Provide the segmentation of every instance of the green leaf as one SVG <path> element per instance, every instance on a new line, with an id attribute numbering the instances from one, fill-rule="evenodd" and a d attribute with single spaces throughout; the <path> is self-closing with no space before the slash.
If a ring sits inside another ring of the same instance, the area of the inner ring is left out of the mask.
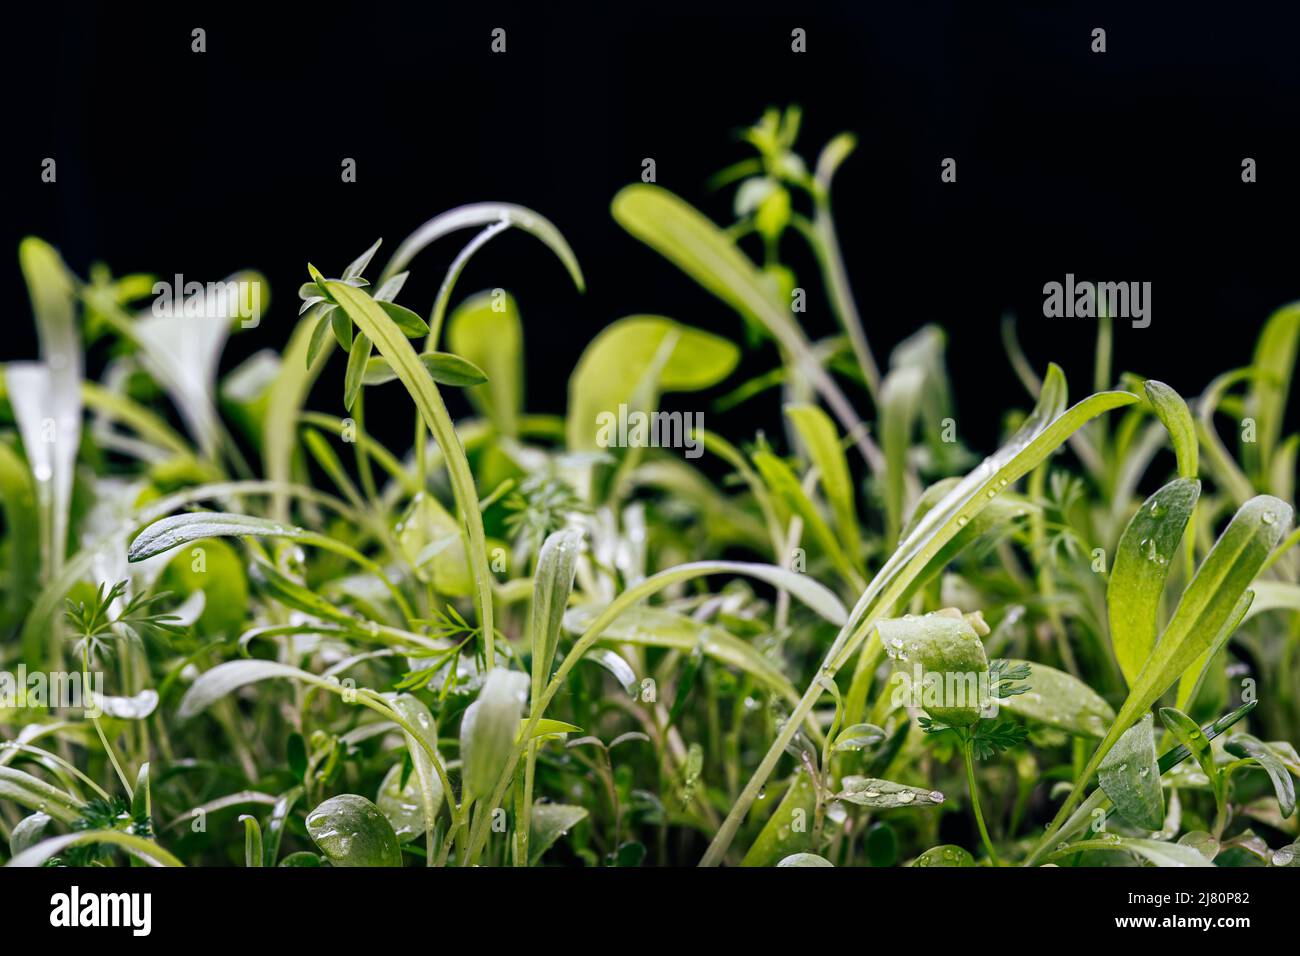
<path id="1" fill-rule="evenodd" d="M 739 361 L 739 348 L 724 338 L 677 323 L 663 316 L 635 315 L 619 319 L 601 331 L 585 349 L 569 380 L 569 408 L 566 430 L 570 450 L 586 450 L 618 444 L 618 422 L 633 411 L 651 414 L 655 409 L 640 398 L 647 388 L 653 395 L 661 391 L 696 391 L 717 384 L 728 376 Z M 690 439 L 688 418 L 677 422 L 676 435 L 670 427 L 667 441 L 685 445 Z M 665 361 L 659 353 L 668 349 Z M 663 361 L 655 376 L 655 365 Z"/>
<path id="2" fill-rule="evenodd" d="M 326 598 L 290 577 L 260 556 L 254 558 L 249 567 L 251 580 L 257 585 L 259 593 L 274 600 L 287 607 L 345 627 L 354 627 L 358 624 L 355 617 L 336 607 Z"/>
<path id="3" fill-rule="evenodd" d="M 594 648 L 584 653 L 583 658 L 598 664 L 611 674 L 620 684 L 628 695 L 634 695 L 638 687 L 638 682 L 635 671 L 627 661 L 616 652 L 608 648 Z"/>
<path id="4" fill-rule="evenodd" d="M 577 562 L 582 550 L 582 537 L 579 531 L 566 529 L 554 532 L 546 538 L 538 552 L 530 617 L 532 694 L 534 700 L 538 699 L 543 688 L 550 678 L 561 628 L 576 574 Z"/>
<path id="5" fill-rule="evenodd" d="M 1022 694 L 1007 697 L 998 701 L 998 706 L 1026 718 L 1076 735 L 1101 738 L 1114 719 L 1114 711 L 1106 701 L 1088 686 L 1070 674 L 1037 662 L 1009 660 L 1008 664 L 1012 666 L 1027 664 L 1031 667 L 1030 689 Z"/>
<path id="6" fill-rule="evenodd" d="M 1263 494 L 1243 504 L 1214 545 L 1186 589 L 1154 652 L 1138 675 L 1116 721 L 1099 749 L 1104 754 L 1124 730 L 1181 676 L 1210 645 L 1234 613 L 1240 599 L 1291 523 L 1292 509 L 1287 503 Z"/>
<path id="7" fill-rule="evenodd" d="M 1157 636 L 1159 603 L 1165 582 L 1184 530 L 1199 497 L 1200 483 L 1194 478 L 1180 478 L 1162 487 L 1142 504 L 1127 526 L 1118 545 L 1107 588 L 1107 600 L 1112 646 L 1126 680 L 1131 687 L 1151 654 Z"/>
<path id="8" fill-rule="evenodd" d="M 179 552 L 170 560 L 158 579 L 158 587 L 170 592 L 181 600 L 201 591 L 204 596 L 203 610 L 193 625 L 199 633 L 208 636 L 234 637 L 245 624 L 249 601 L 248 586 L 244 568 L 245 562 L 231 545 L 219 538 L 195 540 L 188 550 Z M 201 549 L 202 563 L 196 563 L 195 549 Z"/>
<path id="9" fill-rule="evenodd" d="M 845 728 L 836 735 L 833 745 L 833 750 L 837 752 L 859 751 L 873 746 L 884 741 L 887 735 L 884 729 L 873 724 L 865 723 L 858 723 Z"/>
<path id="10" fill-rule="evenodd" d="M 273 678 L 297 679 L 342 696 L 343 689 L 339 684 L 297 668 L 273 661 L 248 659 L 231 661 L 217 665 L 199 676 L 186 692 L 177 709 L 177 719 L 186 720 L 204 711 L 218 700 L 249 684 Z"/>
<path id="11" fill-rule="evenodd" d="M 28 607 L 40 588 L 41 556 L 41 521 L 38 510 L 36 484 L 27 463 L 4 441 L 0 441 L 0 508 L 3 514 L 7 555 L 6 567 L 10 580 L 6 590 L 4 606 L 0 608 L 0 629 L 7 633 L 23 619 Z"/>
<path id="12" fill-rule="evenodd" d="M 311 533 L 300 528 L 249 515 L 219 512 L 195 512 L 170 516 L 150 524 L 135 537 L 128 548 L 128 562 L 139 562 L 203 538 L 236 537 L 248 536 L 298 538 L 310 537 Z"/>
<path id="13" fill-rule="evenodd" d="M 898 541 L 901 527 L 904 503 L 906 467 L 912 428 L 920 407 L 925 377 L 922 369 L 915 366 L 905 366 L 890 371 L 883 381 L 880 392 L 881 442 L 887 465 L 885 487 L 885 498 L 887 517 L 887 542 Z"/>
<path id="14" fill-rule="evenodd" d="M 732 239 L 707 218 L 671 192 L 650 184 L 633 184 L 618 192 L 611 205 L 612 215 L 630 234 L 654 248 L 712 293 L 738 311 L 747 323 L 760 325 L 779 342 L 788 355 L 790 364 L 802 373 L 821 394 L 843 427 L 853 433 L 855 443 L 878 477 L 886 468 L 883 456 L 862 431 L 863 425 L 853 406 L 821 364 L 775 286 L 739 249 Z"/>
<path id="15" fill-rule="evenodd" d="M 756 648 L 718 626 L 705 624 L 667 609 L 643 607 L 628 609 L 604 629 L 600 641 L 614 645 L 629 644 L 640 646 L 672 648 L 688 655 L 698 646 L 711 658 L 748 674 L 787 700 L 797 700 L 797 693 L 777 665 L 760 653 Z M 572 608 L 564 617 L 564 628 L 571 633 L 580 634 L 587 630 L 603 610 L 602 606 L 589 605 Z"/>
<path id="16" fill-rule="evenodd" d="M 484 372 L 471 362 L 457 355 L 445 352 L 429 351 L 420 354 L 419 358 L 435 383 L 458 387 L 469 387 L 484 384 L 489 380 Z M 379 385 L 395 380 L 398 376 L 382 356 L 374 356 L 368 360 L 364 377 L 365 385 Z"/>
<path id="17" fill-rule="evenodd" d="M 1176 391 L 1164 383 L 1154 380 L 1148 380 L 1143 384 L 1147 398 L 1162 423 L 1170 435 L 1175 452 L 1180 477 L 1186 479 L 1196 478 L 1198 473 L 1198 445 L 1194 420 L 1186 403 Z"/>
<path id="18" fill-rule="evenodd" d="M 795 826 L 795 820 L 812 821 L 816 804 L 816 791 L 810 775 L 801 768 L 794 775 L 788 788 L 744 857 L 741 865 L 745 867 L 769 867 L 792 854 L 805 851 L 812 845 L 812 829 L 807 826 Z"/>
<path id="19" fill-rule="evenodd" d="M 838 572 L 855 591 L 865 586 L 865 582 L 852 559 L 841 548 L 839 541 L 806 494 L 791 468 L 781 459 L 766 451 L 760 450 L 753 453 L 752 460 L 763 480 L 775 496 L 783 500 L 790 509 L 801 517 L 808 532 L 834 564 Z"/>
<path id="20" fill-rule="evenodd" d="M 588 816 L 587 808 L 553 803 L 538 803 L 533 805 L 531 812 L 529 842 L 529 865 L 536 865 L 547 850 Z"/>
<path id="21" fill-rule="evenodd" d="M 354 339 L 353 325 L 347 313 L 342 308 L 332 308 L 328 313 L 331 327 L 336 341 L 345 352 L 351 352 Z"/>
<path id="22" fill-rule="evenodd" d="M 1231 618 L 1247 588 L 1289 526 L 1293 514 L 1290 506 L 1278 499 L 1263 494 L 1247 501 L 1237 512 L 1192 578 L 1154 651 L 1138 675 L 1116 719 L 1081 774 L 1077 775 L 1075 787 L 1058 813 L 1059 824 L 1076 805 L 1084 787 L 1121 735 L 1184 673 L 1211 644 Z M 1042 852 L 1056 832 L 1049 827 L 1030 859 Z"/>
<path id="23" fill-rule="evenodd" d="M 1124 733 L 1100 764 L 1098 774 L 1100 787 L 1122 816 L 1133 825 L 1149 830 L 1159 830 L 1164 824 L 1164 804 L 1156 753 L 1152 716 L 1148 713 Z"/>
<path id="24" fill-rule="evenodd" d="M 369 339 L 364 333 L 356 333 L 349 354 L 345 373 L 344 404 L 346 410 L 351 411 L 366 377 L 371 353 L 371 344 Z"/>
<path id="25" fill-rule="evenodd" d="M 316 320 L 310 314 L 299 321 L 284 351 L 279 373 L 267 396 L 266 410 L 261 427 L 261 446 L 267 479 L 281 489 L 289 485 L 292 477 L 296 455 L 301 455 L 297 442 L 299 417 L 307 396 L 325 364 L 332 346 L 324 331 L 327 327 L 327 318 Z M 277 520 L 287 521 L 289 516 L 289 495 L 283 490 L 275 490 L 268 513 Z"/>
<path id="26" fill-rule="evenodd" d="M 369 248 L 348 265 L 341 277 L 345 280 L 358 278 L 362 275 L 382 243 L 382 238 L 377 240 Z"/>
<path id="27" fill-rule="evenodd" d="M 71 824 L 81 816 L 82 803 L 59 789 L 27 773 L 5 766 L 0 766 L 0 799 L 12 801 L 30 810 L 43 812 L 62 823 Z"/>
<path id="28" fill-rule="evenodd" d="M 896 680 L 902 678 L 904 689 L 913 683 L 914 668 L 922 672 L 923 687 L 911 686 L 910 692 L 932 718 L 952 726 L 967 727 L 978 722 L 987 704 L 980 697 L 987 687 L 988 660 L 983 646 L 971 624 L 961 617 L 935 612 L 918 617 L 914 616 L 879 621 L 877 627 L 882 644 L 894 664 Z"/>
<path id="29" fill-rule="evenodd" d="M 830 861 L 819 855 L 805 852 L 793 854 L 782 859 L 777 863 L 777 867 L 834 867 Z"/>
<path id="30" fill-rule="evenodd" d="M 317 320 L 312 332 L 306 353 L 306 363 L 309 369 L 313 366 L 327 341 L 332 325 L 331 314 L 325 313 Z"/>
<path id="31" fill-rule="evenodd" d="M 464 775 L 465 798 L 471 800 L 489 795 L 509 759 L 518 734 L 518 725 L 528 694 L 529 683 L 526 674 L 495 667 L 488 675 L 477 699 L 466 711 L 462 719 L 460 735 Z"/>
<path id="32" fill-rule="evenodd" d="M 405 766 L 400 762 L 393 765 L 385 775 L 380 785 L 376 798 L 376 805 L 388 821 L 400 843 L 408 843 L 418 838 L 427 831 L 419 783 L 413 774 L 409 775 L 403 787 L 402 782 Z"/>
<path id="33" fill-rule="evenodd" d="M 257 318 L 241 315 L 242 306 L 258 304 L 264 311 L 269 298 L 266 279 L 257 273 L 241 271 L 209 286 L 226 290 L 213 301 L 206 289 L 179 302 L 179 290 L 175 290 L 174 312 L 170 314 L 146 314 L 129 324 L 130 336 L 138 346 L 142 365 L 169 395 L 207 459 L 216 460 L 222 440 L 222 427 L 217 413 L 216 378 L 222 352 L 235 323 Z"/>
<path id="34" fill-rule="evenodd" d="M 75 464 L 80 441 L 82 422 L 81 382 L 83 371 L 82 343 L 76 320 L 74 278 L 54 248 L 36 237 L 27 237 L 19 244 L 19 261 L 35 315 L 41 358 L 39 363 L 11 363 L 6 371 L 8 395 L 36 483 L 43 530 L 45 567 L 50 574 L 62 565 L 68 533 Z M 45 440 L 46 422 L 53 420 L 57 441 Z"/>
<path id="35" fill-rule="evenodd" d="M 508 294 L 503 294 L 499 301 L 495 292 L 488 291 L 471 297 L 460 304 L 449 317 L 447 340 L 451 350 L 485 371 L 487 384 L 469 389 L 467 396 L 494 424 L 503 435 L 515 436 L 523 409 L 524 363 L 522 323 L 516 300 Z"/>
<path id="36" fill-rule="evenodd" d="M 1010 440 L 958 483 L 924 515 L 872 579 L 825 657 L 824 672 L 834 674 L 857 652 L 879 618 L 888 613 L 927 574 L 935 573 L 932 564 L 945 547 L 1012 483 L 1032 471 L 1084 424 L 1105 411 L 1137 402 L 1137 396 L 1124 392 L 1099 392 L 1064 412 L 1066 390 L 1063 372 L 1053 364 L 1044 380 L 1035 410 Z M 814 682 L 800 699 L 800 703 L 769 748 L 740 797 L 736 800 L 702 860 L 702 865 L 718 865 L 762 785 L 820 696 L 821 684 Z"/>
<path id="37" fill-rule="evenodd" d="M 1269 318 L 1257 342 L 1252 364 L 1260 373 L 1252 382 L 1246 405 L 1247 415 L 1255 418 L 1257 425 L 1257 452 L 1260 465 L 1267 466 L 1281 436 L 1288 398 L 1300 346 L 1300 303 L 1292 303 L 1278 310 Z M 1255 456 L 1255 451 L 1248 442 L 1243 448 L 1248 456 Z"/>
<path id="38" fill-rule="evenodd" d="M 400 844 L 392 826 L 377 807 L 364 797 L 354 794 L 341 794 L 323 802 L 307 815 L 306 826 L 310 837 L 332 865 L 339 867 L 399 867 L 403 864 Z"/>
<path id="39" fill-rule="evenodd" d="M 1210 645 L 1183 673 L 1178 683 L 1176 698 L 1176 706 L 1181 709 L 1190 709 L 1210 667 L 1216 656 L 1246 618 L 1254 603 L 1255 591 L 1247 589 L 1240 597 L 1232 612 Z M 1257 582 L 1262 585 L 1268 582 Z"/>
<path id="40" fill-rule="evenodd" d="M 1252 759 L 1265 770 L 1272 782 L 1283 818 L 1292 817 L 1296 808 L 1296 799 L 1294 783 L 1282 758 L 1267 744 L 1249 734 L 1241 733 L 1229 737 L 1224 744 L 1224 749 L 1237 757 Z"/>
<path id="41" fill-rule="evenodd" d="M 535 740 L 550 737 L 560 737 L 570 733 L 581 732 L 582 728 L 570 723 L 548 718 L 543 718 L 538 721 L 530 739 Z M 524 733 L 531 722 L 526 716 L 520 720 L 520 735 Z"/>
<path id="42" fill-rule="evenodd" d="M 182 863 L 174 856 L 149 839 L 117 830 L 97 829 L 76 832 L 44 840 L 12 858 L 6 866 L 18 868 L 43 866 L 49 860 L 72 847 L 91 844 L 104 844 L 118 847 L 151 867 L 182 867 Z"/>
<path id="43" fill-rule="evenodd" d="M 836 528 L 849 556 L 855 560 L 862 550 L 850 471 L 835 425 L 829 416 L 819 406 L 808 404 L 793 404 L 785 406 L 785 414 L 796 430 L 813 464 L 818 470 L 821 484 L 830 505 Z"/>
<path id="44" fill-rule="evenodd" d="M 953 845 L 940 845 L 927 850 L 916 858 L 910 865 L 914 867 L 972 867 L 976 865 L 973 856 L 964 848 Z"/>
<path id="45" fill-rule="evenodd" d="M 439 593 L 454 597 L 464 597 L 473 593 L 473 575 L 468 563 L 463 531 L 456 520 L 433 495 L 418 491 L 398 521 L 396 536 L 400 550 L 414 566 L 421 580 L 428 579 Z"/>
<path id="46" fill-rule="evenodd" d="M 1066 858 L 1083 851 L 1129 852 L 1143 858 L 1158 867 L 1204 867 L 1213 866 L 1200 851 L 1191 846 L 1146 839 L 1123 837 L 1112 834 L 1105 838 L 1088 840 L 1072 843 L 1045 858 L 1045 863 Z"/>
<path id="47" fill-rule="evenodd" d="M 46 828 L 52 819 L 48 814 L 39 811 L 21 819 L 14 827 L 10 835 L 9 842 L 10 856 L 16 856 L 40 842 Z"/>
<path id="48" fill-rule="evenodd" d="M 834 797 L 856 805 L 878 809 L 887 809 L 917 807 L 933 807 L 944 803 L 944 794 L 936 790 L 908 786 L 890 781 L 860 776 L 846 776 L 841 781 L 842 791 Z"/>
<path id="49" fill-rule="evenodd" d="M 401 840 L 413 839 L 433 829 L 438 812 L 445 796 L 442 778 L 435 768 L 429 752 L 438 752 L 437 724 L 428 707 L 419 699 L 409 694 L 397 694 L 387 698 L 390 705 L 421 737 L 419 741 L 403 727 L 412 770 L 405 786 L 401 785 L 400 764 L 392 768 L 400 773 L 395 783 L 391 769 L 385 782 L 388 786 L 381 785 L 378 804 Z M 412 824 L 408 812 L 413 802 L 419 817 L 418 825 Z"/>
<path id="50" fill-rule="evenodd" d="M 381 309 L 385 311 L 399 329 L 409 337 L 415 337 L 427 335 L 430 329 L 427 323 L 416 313 L 411 310 L 392 302 L 380 300 L 376 300 Z"/>
<path id="51" fill-rule="evenodd" d="M 1217 781 L 1219 774 L 1215 766 L 1214 754 L 1209 739 L 1198 724 L 1183 712 L 1175 708 L 1163 707 L 1159 712 L 1162 721 L 1177 741 L 1188 750 L 1196 760 L 1209 781 L 1218 789 Z"/>
<path id="52" fill-rule="evenodd" d="M 1137 396 L 1123 392 L 1099 392 L 1065 411 L 1066 387 L 1063 373 L 1054 365 L 1048 369 L 1035 410 L 1011 439 L 989 458 L 954 485 L 915 524 L 864 591 L 850 616 L 854 626 L 843 630 L 827 659 L 839 663 L 863 641 L 877 619 L 912 591 L 916 581 L 934 573 L 934 563 L 952 558 L 944 547 L 981 516 L 1012 483 L 1030 472 L 1083 425 L 1103 412 L 1137 402 Z"/>
<path id="53" fill-rule="evenodd" d="M 378 304 L 363 292 L 340 283 L 329 283 L 330 290 L 397 373 L 442 452 L 467 540 L 467 553 L 471 566 L 479 624 L 489 649 L 494 639 L 492 592 L 492 574 L 487 563 L 487 547 L 477 491 L 463 446 L 435 384 L 410 343 Z M 492 649 L 488 655 L 489 665 L 496 652 Z M 401 248 L 395 258 L 400 258 Z"/>
<path id="54" fill-rule="evenodd" d="M 622 189 L 610 205 L 613 216 L 628 232 L 666 257 L 706 289 L 747 318 L 762 325 L 798 357 L 808 349 L 785 303 L 779 301 L 754 265 L 725 233 L 694 208 L 671 192 L 655 185 L 635 184 Z"/>
<path id="55" fill-rule="evenodd" d="M 263 863 L 263 845 L 261 829 L 257 819 L 250 814 L 240 815 L 239 820 L 245 824 L 245 867 L 261 867 Z"/>
<path id="56" fill-rule="evenodd" d="M 380 279 L 380 284 L 401 272 L 420 251 L 443 236 L 459 230 L 504 222 L 536 237 L 551 249 L 564 264 L 577 288 L 581 291 L 584 287 L 582 272 L 572 251 L 558 230 L 549 220 L 528 208 L 509 203 L 479 203 L 458 207 L 443 213 L 425 223 L 402 242 L 385 268 Z"/>
<path id="57" fill-rule="evenodd" d="M 1255 597 L 1242 621 L 1247 621 L 1266 611 L 1279 610 L 1300 611 L 1300 585 L 1280 581 L 1264 580 L 1255 581 L 1252 586 Z"/>

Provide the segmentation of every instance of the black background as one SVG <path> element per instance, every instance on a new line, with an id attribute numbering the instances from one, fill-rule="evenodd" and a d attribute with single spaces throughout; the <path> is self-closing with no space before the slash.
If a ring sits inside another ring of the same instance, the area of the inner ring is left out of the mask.
<path id="1" fill-rule="evenodd" d="M 4 147 L 2 296 L 8 312 L 0 359 L 34 355 L 30 312 L 14 252 L 23 234 L 50 239 L 80 275 L 98 258 L 118 273 L 143 271 L 207 281 L 250 266 L 270 276 L 273 306 L 260 328 L 234 336 L 225 363 L 288 340 L 308 259 L 333 274 L 380 235 L 389 250 L 427 218 L 464 201 L 503 200 L 528 204 L 557 223 L 587 272 L 588 293 L 577 295 L 559 262 L 530 236 L 508 233 L 474 260 L 458 288 L 508 287 L 519 299 L 525 322 L 530 410 L 562 412 L 568 375 L 589 338 L 617 316 L 654 311 L 740 339 L 741 319 L 612 222 L 608 201 L 654 157 L 660 182 L 722 221 L 730 221 L 730 194 L 708 194 L 707 176 L 750 153 L 734 136 L 767 106 L 800 103 L 806 116 L 799 149 L 811 161 L 832 134 L 850 129 L 861 145 L 836 178 L 835 209 L 850 274 L 876 356 L 928 321 L 947 329 L 962 434 L 983 451 L 995 440 L 1005 405 L 1025 403 L 997 336 L 1002 312 L 1014 310 L 1032 363 L 1061 362 L 1078 397 L 1091 387 L 1093 322 L 1042 318 L 1042 284 L 1067 274 L 1153 283 L 1151 328 L 1116 327 L 1116 368 L 1161 378 L 1192 397 L 1218 372 L 1247 363 L 1266 315 L 1300 295 L 1296 237 L 1300 74 L 1295 57 L 1298 17 L 1282 5 L 932 3 L 823 5 L 690 3 L 475 5 L 200 5 L 152 10 L 49 2 L 5 10 L 8 144 Z M 423 313 L 465 233 L 421 254 L 402 301 Z M 812 296 L 806 324 L 813 335 L 834 330 L 811 261 L 792 234 L 786 252 Z M 736 439 L 780 421 L 775 394 L 709 424 Z M 336 358 L 312 403 L 339 412 L 343 363 Z M 757 375 L 777 362 L 770 346 L 747 357 L 744 371 Z M 940 183 L 940 160 L 958 159 L 958 183 Z M 490 30 L 507 29 L 508 53 L 490 53 Z M 58 159 L 57 184 L 39 181 L 43 157 Z M 192 27 L 207 29 L 207 53 L 190 53 Z M 807 29 L 807 54 L 790 52 L 790 30 Z M 340 182 L 341 158 L 357 159 L 358 182 Z M 1242 184 L 1241 159 L 1257 159 L 1259 182 Z M 1091 53 L 1091 29 L 1107 29 L 1107 53 Z"/>

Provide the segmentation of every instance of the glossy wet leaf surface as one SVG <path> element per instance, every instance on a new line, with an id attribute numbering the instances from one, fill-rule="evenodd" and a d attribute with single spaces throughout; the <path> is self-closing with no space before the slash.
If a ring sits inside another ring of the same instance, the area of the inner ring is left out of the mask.
<path id="1" fill-rule="evenodd" d="M 307 815 L 306 824 L 310 836 L 332 865 L 346 867 L 389 867 L 401 865 L 401 850 L 393 828 L 380 810 L 366 798 L 353 794 L 342 794 L 324 801 Z"/>

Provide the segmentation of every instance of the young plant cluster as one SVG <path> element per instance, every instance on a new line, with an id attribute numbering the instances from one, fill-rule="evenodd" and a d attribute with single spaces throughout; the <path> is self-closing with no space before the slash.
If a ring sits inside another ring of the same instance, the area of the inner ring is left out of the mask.
<path id="1" fill-rule="evenodd" d="M 148 310 L 152 276 L 76 275 L 37 238 L 19 248 L 40 339 L 40 359 L 4 365 L 0 401 L 0 857 L 10 865 L 501 866 L 577 865 L 926 866 L 1292 866 L 1297 858 L 1294 776 L 1300 775 L 1300 553 L 1292 526 L 1299 438 L 1283 429 L 1300 332 L 1300 306 L 1283 307 L 1265 324 L 1252 365 L 1217 377 L 1190 403 L 1161 381 L 1111 371 L 1111 323 L 1100 318 L 1092 393 L 1071 405 L 1059 366 L 1037 373 L 1008 322 L 1002 340 L 1031 408 L 1005 413 L 1006 440 L 982 460 L 959 441 L 940 327 L 922 327 L 878 364 L 855 302 L 832 216 L 831 180 L 856 143 L 840 135 L 811 164 L 795 151 L 800 113 L 771 110 L 743 136 L 754 151 L 712 184 L 734 192 L 735 223 L 722 228 L 667 189 L 637 183 L 613 197 L 614 219 L 741 316 L 740 342 L 654 314 L 618 318 L 591 341 L 571 375 L 564 417 L 527 410 L 523 307 L 505 290 L 463 294 L 464 265 L 502 231 L 519 230 L 541 241 L 583 289 L 578 261 L 554 225 L 532 210 L 505 204 L 466 205 L 429 220 L 378 266 L 379 242 L 343 268 L 307 266 L 289 344 L 219 373 L 236 311 Z M 731 379 L 745 350 L 770 369 L 727 389 L 716 409 L 780 389 L 784 413 L 756 435 L 692 431 L 704 458 L 655 447 L 610 447 L 597 431 L 602 412 L 656 412 L 662 393 L 710 390 Z M 413 261 L 439 238 L 469 231 L 426 312 L 402 293 Z M 783 256 L 800 243 L 810 250 L 839 333 L 815 340 L 801 324 L 806 292 Z M 84 699 L 71 703 L 17 694 L 18 675 L 80 675 Z M 410 418 L 410 443 L 381 442 L 366 426 L 375 411 Z M 318 377 L 342 372 L 341 402 L 318 412 L 305 406 Z M 228 281 L 254 285 L 267 302 L 264 278 L 245 272 Z"/>

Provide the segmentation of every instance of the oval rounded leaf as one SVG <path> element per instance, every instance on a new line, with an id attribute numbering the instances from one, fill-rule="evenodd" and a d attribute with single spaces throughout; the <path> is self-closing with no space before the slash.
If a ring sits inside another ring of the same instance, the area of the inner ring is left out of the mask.
<path id="1" fill-rule="evenodd" d="M 378 807 L 365 798 L 355 794 L 341 794 L 318 805 L 306 818 L 308 834 L 332 865 L 343 867 L 399 867 L 402 863 L 400 846 L 393 828 Z"/>
<path id="2" fill-rule="evenodd" d="M 940 845 L 927 850 L 915 859 L 911 865 L 915 867 L 975 867 L 974 857 L 964 848 L 953 845 Z"/>
<path id="3" fill-rule="evenodd" d="M 777 867 L 833 867 L 833 863 L 819 855 L 805 852 L 790 855 L 782 859 L 777 863 Z"/>
<path id="4" fill-rule="evenodd" d="M 637 315 L 618 320 L 599 333 L 582 354 L 569 383 L 568 445 L 572 451 L 602 447 L 602 437 L 611 439 L 607 444 L 621 444 L 619 431 L 626 437 L 631 431 L 630 411 L 647 415 L 655 410 L 636 399 L 646 391 L 692 391 L 707 388 L 726 378 L 739 361 L 739 348 L 724 338 L 680 324 L 663 316 Z M 688 421 L 679 419 L 676 428 L 668 428 L 670 440 L 684 443 L 690 439 Z M 669 346 L 666 356 L 659 353 Z"/>
<path id="5" fill-rule="evenodd" d="M 1164 802 L 1156 753 L 1152 716 L 1148 713 L 1124 734 L 1101 762 L 1098 773 L 1099 785 L 1121 816 L 1131 824 L 1149 830 L 1160 830 L 1164 821 Z"/>
<path id="6" fill-rule="evenodd" d="M 905 688 L 910 685 L 909 696 L 934 719 L 953 726 L 971 726 L 979 720 L 987 702 L 983 698 L 988 692 L 988 660 L 983 646 L 972 625 L 959 614 L 951 616 L 943 611 L 925 615 L 883 620 L 876 625 L 885 651 L 894 663 L 896 677 L 903 676 Z M 921 686 L 915 685 L 919 673 Z"/>

